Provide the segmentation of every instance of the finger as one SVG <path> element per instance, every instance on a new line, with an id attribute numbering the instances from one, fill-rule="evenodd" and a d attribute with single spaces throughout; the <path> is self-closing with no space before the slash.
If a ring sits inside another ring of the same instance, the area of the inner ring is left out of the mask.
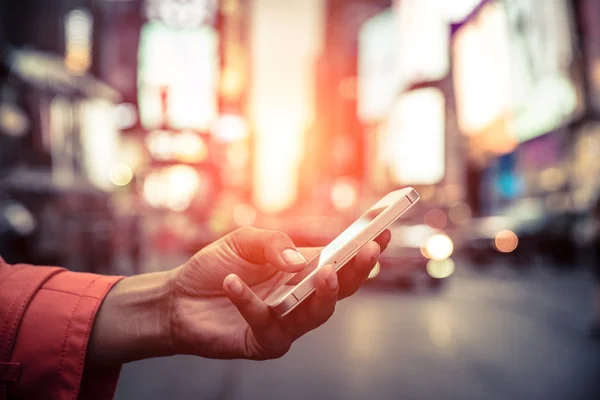
<path id="1" fill-rule="evenodd" d="M 338 274 L 340 285 L 339 298 L 341 299 L 349 296 L 355 293 L 366 280 L 369 274 L 374 267 L 380 254 L 380 249 L 378 243 L 374 242 L 370 242 L 360 250 L 352 262 L 342 268 Z"/>
<path id="2" fill-rule="evenodd" d="M 258 229 L 251 227 L 245 227 L 237 230 L 228 236 L 232 246 L 240 256 L 250 262 L 258 264 L 270 263 L 272 266 L 285 272 L 300 272 L 306 265 L 306 260 L 296 248 L 293 242 L 289 236 L 281 232 Z"/>
<path id="3" fill-rule="evenodd" d="M 309 318 L 313 325 L 308 328 L 313 329 L 319 326 L 328 320 L 334 312 L 338 296 L 339 284 L 337 274 L 331 265 L 325 265 L 317 274 L 315 281 L 315 295 L 309 300 L 308 309 Z"/>
<path id="4" fill-rule="evenodd" d="M 236 307 L 253 331 L 263 329 L 273 323 L 273 315 L 266 304 L 235 274 L 230 274 L 225 279 L 223 283 L 223 288 L 229 299 Z"/>
<path id="5" fill-rule="evenodd" d="M 373 240 L 378 243 L 380 247 L 380 253 L 383 253 L 388 246 L 391 240 L 392 236 L 390 229 L 386 229 L 385 231 L 381 233 L 378 237 Z"/>

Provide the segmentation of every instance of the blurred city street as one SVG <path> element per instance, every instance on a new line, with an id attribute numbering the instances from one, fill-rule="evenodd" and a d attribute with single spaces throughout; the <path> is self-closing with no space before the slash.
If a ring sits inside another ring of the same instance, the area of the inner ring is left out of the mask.
<path id="1" fill-rule="evenodd" d="M 358 295 L 339 304 L 336 313 L 328 324 L 298 341 L 284 358 L 268 362 L 234 361 L 216 361 L 187 356 L 141 361 L 124 366 L 116 395 L 117 399 L 342 399 L 592 399 L 600 397 L 600 344 L 592 342 L 587 335 L 591 310 L 592 281 L 586 270 L 564 271 L 533 268 L 525 272 L 497 265 L 484 271 L 461 267 L 439 292 L 413 293 L 373 284 L 361 289 Z"/>
<path id="2" fill-rule="evenodd" d="M 73 374 L 70 397 L 86 397 L 84 373 L 99 365 L 123 366 L 116 399 L 533 399 L 600 399 L 600 0 L 0 0 L 0 259 L 0 270 L 19 265 L 40 274 L 41 265 L 65 268 L 58 273 L 73 277 L 58 288 L 68 294 L 89 278 L 90 286 L 76 295 L 85 297 L 93 282 L 125 280 L 95 297 L 79 330 L 71 326 L 79 297 L 61 311 L 42 301 L 44 321 L 65 341 L 43 341 L 51 335 L 30 320 L 36 301 L 0 300 L 0 326 L 35 326 L 32 343 L 57 347 L 57 364 L 24 341 L 14 343 L 35 354 L 32 362 L 66 376 L 62 361 L 70 332 L 84 332 L 84 340 L 71 348 L 80 368 Z M 334 272 L 325 268 L 299 282 L 329 286 L 331 297 L 295 315 L 305 320 L 273 324 L 274 315 L 309 293 L 286 288 L 287 268 L 304 263 L 293 247 L 325 247 L 313 264 L 340 266 L 361 249 L 365 270 L 337 286 Z M 324 320 L 333 307 L 335 290 L 348 295 L 364 279 L 369 259 L 375 267 L 359 294 L 341 302 L 331 320 L 298 340 L 285 357 L 272 361 L 218 360 L 225 356 L 269 357 Z M 0 365 L 23 363 L 24 378 L 10 375 L 8 397 L 22 389 L 53 390 L 37 380 L 29 384 L 27 357 L 18 360 L 2 327 L 0 334 Z M 186 356 L 152 359 L 173 349 L 164 332 L 180 331 L 180 318 L 160 324 L 180 303 L 192 333 L 178 337 L 177 348 L 196 355 L 201 345 L 214 360 Z M 380 258 L 367 243 L 377 235 L 385 242 L 384 224 L 393 238 Z M 0 297 L 19 287 L 0 272 Z M 253 337 L 247 327 L 256 323 L 249 312 L 268 328 Z M 135 307 L 152 292 L 158 296 L 145 303 L 147 314 Z M 6 322 L 14 309 L 25 322 Z M 31 290 L 32 297 L 52 283 L 51 279 Z M 180 266 L 184 274 L 155 273 Z M 5 389 L 0 369 L 0 399 Z M 61 386 L 60 378 L 47 384 Z"/>

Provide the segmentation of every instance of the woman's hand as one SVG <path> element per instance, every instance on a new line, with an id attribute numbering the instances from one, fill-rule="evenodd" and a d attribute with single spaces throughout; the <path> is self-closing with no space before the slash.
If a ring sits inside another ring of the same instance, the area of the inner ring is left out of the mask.
<path id="1" fill-rule="evenodd" d="M 303 269 L 307 260 L 320 252 L 319 248 L 296 248 L 290 238 L 283 233 L 249 228 L 242 228 L 220 239 L 199 252 L 185 264 L 171 271 L 135 276 L 123 279 L 109 292 L 96 317 L 88 350 L 87 366 L 112 365 L 152 357 L 176 354 L 193 354 L 204 357 L 225 359 L 242 358 L 261 360 L 280 357 L 288 351 L 293 342 L 329 319 L 338 300 L 354 294 L 366 280 L 380 253 L 389 243 L 391 236 L 390 231 L 384 231 L 375 241 L 364 246 L 354 258 L 336 274 L 330 265 L 317 272 L 315 293 L 284 318 L 278 318 L 270 310 L 263 300 L 292 274 Z"/>

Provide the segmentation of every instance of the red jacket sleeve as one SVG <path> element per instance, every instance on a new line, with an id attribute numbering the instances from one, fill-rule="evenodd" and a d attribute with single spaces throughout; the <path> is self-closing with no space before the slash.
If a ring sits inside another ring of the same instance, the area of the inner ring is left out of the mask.
<path id="1" fill-rule="evenodd" d="M 112 398 L 121 368 L 93 371 L 85 367 L 85 362 L 87 346 L 96 314 L 103 300 L 109 291 L 122 277 L 70 272 L 64 269 L 53 267 L 37 267 L 25 265 L 8 266 L 0 258 L 0 400 L 5 394 L 8 398 L 23 399 L 37 398 L 42 399 Z"/>

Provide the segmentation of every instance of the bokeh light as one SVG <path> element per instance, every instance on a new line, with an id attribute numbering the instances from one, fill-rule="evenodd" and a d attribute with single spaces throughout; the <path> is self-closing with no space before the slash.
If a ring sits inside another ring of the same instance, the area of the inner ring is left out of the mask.
<path id="1" fill-rule="evenodd" d="M 227 143 L 245 139 L 249 133 L 249 129 L 246 120 L 242 116 L 236 115 L 221 115 L 213 127 L 216 137 L 220 140 Z"/>
<path id="2" fill-rule="evenodd" d="M 117 186 L 126 186 L 132 181 L 133 177 L 133 172 L 130 166 L 124 163 L 115 163 L 111 168 L 109 174 L 109 178 L 112 183 Z"/>
<path id="3" fill-rule="evenodd" d="M 148 204 L 157 208 L 168 208 L 174 211 L 179 212 L 186 210 L 191 204 L 200 187 L 202 180 L 198 172 L 192 167 L 185 165 L 175 165 L 150 173 L 146 178 L 144 184 L 144 197 Z"/>
<path id="4" fill-rule="evenodd" d="M 115 115 L 116 123 L 119 129 L 128 129 L 134 126 L 137 122 L 137 110 L 135 105 L 130 103 L 123 103 L 115 106 Z"/>
<path id="5" fill-rule="evenodd" d="M 234 209 L 233 214 L 233 218 L 235 223 L 240 226 L 248 226 L 252 225 L 256 221 L 257 213 L 255 209 L 251 205 L 245 204 L 238 204 Z"/>
<path id="6" fill-rule="evenodd" d="M 429 260 L 427 264 L 427 271 L 430 276 L 437 279 L 443 279 L 451 276 L 455 271 L 455 263 L 452 259 L 448 258 L 443 260 Z"/>
<path id="7" fill-rule="evenodd" d="M 443 210 L 439 209 L 431 209 L 426 212 L 424 216 L 424 222 L 429 226 L 435 229 L 442 229 L 446 227 L 447 223 L 447 217 Z"/>
<path id="8" fill-rule="evenodd" d="M 194 163 L 198 163 L 206 160 L 208 153 L 207 147 L 203 139 L 198 135 L 190 131 L 186 131 L 181 133 L 173 143 L 173 151 L 176 158 L 177 159 L 183 162 Z"/>
<path id="9" fill-rule="evenodd" d="M 339 180 L 333 187 L 331 193 L 331 200 L 335 208 L 339 210 L 343 210 L 351 208 L 356 202 L 357 198 L 357 191 L 355 185 L 348 181 L 344 180 Z"/>
<path id="10" fill-rule="evenodd" d="M 428 238 L 422 251 L 425 256 L 433 260 L 442 260 L 446 259 L 451 256 L 454 249 L 453 242 L 447 235 L 443 234 L 436 234 Z"/>
<path id="11" fill-rule="evenodd" d="M 456 224 L 462 224 L 466 222 L 471 218 L 472 214 L 471 207 L 466 203 L 462 202 L 458 202 L 453 204 L 450 208 L 448 212 L 449 217 L 452 222 Z"/>
<path id="12" fill-rule="evenodd" d="M 495 245 L 497 250 L 503 253 L 508 253 L 512 252 L 517 248 L 518 244 L 518 236 L 513 232 L 509 230 L 503 230 L 496 235 L 495 240 Z"/>

